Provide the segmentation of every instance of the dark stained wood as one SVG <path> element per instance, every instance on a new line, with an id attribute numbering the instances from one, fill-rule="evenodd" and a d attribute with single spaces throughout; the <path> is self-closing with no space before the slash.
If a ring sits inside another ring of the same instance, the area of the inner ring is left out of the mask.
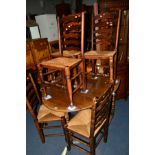
<path id="1" fill-rule="evenodd" d="M 49 44 L 47 38 L 38 38 L 40 39 L 35 39 L 31 40 L 31 47 L 33 56 L 35 63 L 35 64 L 39 64 L 41 62 L 45 60 L 49 60 L 51 58 L 50 54 L 51 55 L 50 45 Z"/>
<path id="2" fill-rule="evenodd" d="M 39 135 L 42 142 L 43 143 L 45 143 L 45 136 L 60 136 L 65 135 L 61 133 L 53 134 L 49 134 L 45 135 L 43 129 L 46 128 L 46 129 L 51 128 L 61 128 L 61 125 L 56 126 L 52 126 L 47 123 L 55 121 L 61 122 L 61 120 L 65 119 L 63 115 L 62 118 L 56 116 L 51 113 L 53 112 L 47 112 L 47 110 L 42 110 L 44 109 L 40 107 L 42 106 L 43 108 L 42 101 L 39 94 L 34 81 L 30 73 L 27 75 L 26 84 L 26 105 L 28 110 L 31 114 L 34 121 L 34 123 Z M 38 118 L 38 115 L 43 116 L 43 118 Z"/>
<path id="3" fill-rule="evenodd" d="M 56 6 L 56 13 L 57 17 L 61 17 L 60 18 L 64 15 L 67 15 L 71 13 L 71 7 L 69 3 L 63 3 L 65 2 L 58 4 Z"/>
<path id="4" fill-rule="evenodd" d="M 118 43 L 117 64 L 117 78 L 119 78 L 121 79 L 121 83 L 118 91 L 117 96 L 120 99 L 125 99 L 128 97 L 129 93 L 129 72 L 128 74 L 129 66 L 129 0 L 111 0 L 105 1 L 103 0 L 99 2 L 99 12 L 109 10 L 120 10 L 121 8 L 121 14 L 120 31 Z"/>
<path id="5" fill-rule="evenodd" d="M 76 111 L 83 110 L 89 108 L 94 104 L 93 99 L 95 96 L 98 97 L 104 94 L 108 88 L 113 84 L 109 83 L 109 79 L 105 77 L 101 76 L 96 80 L 89 77 L 87 83 L 87 89 L 89 90 L 87 94 L 84 94 L 80 92 L 80 90 L 73 94 L 73 103 L 78 108 L 74 110 Z M 70 100 L 67 93 L 68 93 L 66 89 L 61 89 L 55 86 L 53 86 L 52 89 L 48 88 L 47 87 L 47 92 L 52 95 L 52 99 L 47 100 L 43 100 L 44 105 L 47 107 L 52 110 L 63 112 L 67 112 L 70 111 L 66 108 L 69 106 L 70 102 Z"/>
<path id="6" fill-rule="evenodd" d="M 125 10 L 129 9 L 129 0 L 112 0 L 104 1 L 106 0 L 101 0 L 99 4 L 100 8 L 100 10 L 104 10 L 104 11 L 108 9 L 113 10 L 123 9 L 121 10 L 127 9 Z"/>
<path id="7" fill-rule="evenodd" d="M 110 81 L 113 83 L 116 77 L 116 64 L 117 54 L 117 50 L 119 35 L 120 19 L 121 11 L 116 11 L 102 12 L 98 14 L 97 13 L 98 9 L 94 8 L 96 13 L 95 14 L 94 12 L 95 16 L 92 16 L 92 32 L 94 35 L 92 39 L 92 47 L 95 50 L 85 52 L 86 53 L 82 53 L 82 55 L 84 58 L 85 59 L 89 59 L 89 60 L 93 59 L 95 60 L 100 59 L 98 60 L 102 61 L 106 59 L 109 60 L 110 72 L 109 70 L 110 76 Z M 115 56 L 114 54 L 108 57 L 107 54 L 109 50 L 109 53 L 115 53 Z M 92 65 L 93 69 L 91 70 L 95 71 L 95 67 L 96 65 L 95 63 Z M 94 48 L 94 44 L 97 47 L 95 48 Z M 96 52 L 93 51 L 95 51 L 96 48 Z M 104 54 L 105 52 L 106 54 Z M 95 6 L 96 8 L 96 5 Z"/>
<path id="8" fill-rule="evenodd" d="M 84 33 L 82 30 L 84 26 L 84 20 L 85 16 L 83 15 L 86 13 L 82 12 L 81 13 L 77 13 L 66 15 L 68 16 L 62 16 L 62 18 L 58 17 L 57 20 L 58 26 L 59 50 L 60 53 L 57 55 L 53 55 L 53 57 L 63 56 L 68 57 L 75 57 L 80 56 L 82 50 L 83 52 L 84 50 Z"/>
<path id="9" fill-rule="evenodd" d="M 117 97 L 116 95 L 117 99 L 127 99 L 129 95 L 129 65 L 127 64 L 123 66 L 119 66 L 117 69 L 117 78 L 121 80 L 120 86 L 117 92 Z"/>
<path id="10" fill-rule="evenodd" d="M 91 155 L 95 155 L 95 150 L 99 143 L 101 142 L 102 138 L 104 138 L 104 141 L 107 142 L 108 132 L 109 120 L 111 109 L 112 97 L 113 87 L 112 85 L 108 87 L 105 88 L 107 88 L 104 93 L 99 97 L 93 99 L 93 103 L 91 110 L 91 117 L 88 118 L 90 122 L 90 124 L 89 126 L 86 122 L 85 126 L 87 127 L 83 128 L 84 124 L 78 118 L 76 121 L 76 117 L 81 114 L 82 114 L 82 111 L 73 117 L 64 127 L 64 128 L 66 131 L 66 137 L 68 145 L 68 150 L 72 149 L 71 148 L 71 146 L 73 146 Z M 90 134 L 84 134 L 81 130 L 82 127 L 86 132 Z M 82 147 L 84 146 L 80 145 L 81 144 L 87 145 L 89 149 L 84 148 Z M 73 140 L 75 140 L 79 142 L 80 144 L 73 143 Z M 73 122 L 74 120 L 73 126 L 73 128 L 70 122 Z M 81 126 L 80 124 L 81 122 Z"/>

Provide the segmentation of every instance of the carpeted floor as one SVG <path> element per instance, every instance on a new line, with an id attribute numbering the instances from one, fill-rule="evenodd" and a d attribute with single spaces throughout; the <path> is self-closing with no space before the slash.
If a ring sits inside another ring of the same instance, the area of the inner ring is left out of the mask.
<path id="1" fill-rule="evenodd" d="M 114 117 L 110 125 L 109 130 L 109 134 L 107 144 L 102 141 L 99 145 L 96 150 L 96 155 L 129 155 L 129 100 L 119 100 L 117 101 L 116 102 L 116 109 Z M 61 155 L 66 145 L 64 138 L 65 137 L 47 137 L 46 139 L 46 143 L 42 144 L 32 119 L 30 113 L 27 112 L 26 115 L 26 154 L 29 155 Z M 72 148 L 71 151 L 67 152 L 66 155 L 85 155 L 85 153 L 74 148 Z"/>

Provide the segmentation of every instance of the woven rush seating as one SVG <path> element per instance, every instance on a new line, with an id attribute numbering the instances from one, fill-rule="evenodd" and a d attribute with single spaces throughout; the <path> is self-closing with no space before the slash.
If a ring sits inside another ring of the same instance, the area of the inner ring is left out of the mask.
<path id="1" fill-rule="evenodd" d="M 103 137 L 104 139 L 104 141 L 107 142 L 108 133 L 109 119 L 110 118 L 112 101 L 113 86 L 112 84 L 109 88 L 108 86 L 106 93 L 99 97 L 94 97 L 94 104 L 91 109 L 81 110 L 83 111 L 78 112 L 68 123 L 64 125 L 65 132 L 67 137 L 66 137 L 68 144 L 68 150 L 72 149 L 71 148 L 71 146 L 73 146 L 89 154 L 94 155 L 95 155 L 95 150 Z M 81 146 L 80 144 L 86 145 L 89 149 L 85 149 L 87 148 Z M 74 140 L 79 142 L 79 145 L 78 143 L 74 143 Z"/>
<path id="2" fill-rule="evenodd" d="M 61 112 L 57 112 L 50 110 L 43 105 L 39 94 L 34 81 L 30 73 L 27 75 L 26 86 L 26 106 L 28 110 L 31 114 L 32 117 L 34 121 L 34 123 L 39 135 L 42 142 L 43 143 L 45 143 L 45 136 L 64 136 L 64 133 L 58 133 L 56 134 L 52 133 L 44 134 L 44 129 L 58 128 L 62 128 L 61 122 L 62 123 L 65 119 L 65 114 Z M 59 122 L 58 125 L 52 126 L 54 125 L 49 125 L 49 123 L 54 122 L 54 121 Z"/>
<path id="3" fill-rule="evenodd" d="M 73 58 L 62 57 L 58 57 L 47 61 L 42 62 L 38 65 L 40 76 L 40 78 L 42 82 L 42 89 L 45 91 L 46 84 L 43 77 L 42 70 L 45 68 L 51 70 L 51 69 L 53 70 L 55 69 L 60 71 L 63 75 L 63 83 L 65 88 L 67 88 L 68 93 L 71 104 L 73 101 L 72 95 L 78 90 L 81 89 L 86 89 L 85 80 L 84 68 L 84 64 L 82 60 L 81 59 Z"/>

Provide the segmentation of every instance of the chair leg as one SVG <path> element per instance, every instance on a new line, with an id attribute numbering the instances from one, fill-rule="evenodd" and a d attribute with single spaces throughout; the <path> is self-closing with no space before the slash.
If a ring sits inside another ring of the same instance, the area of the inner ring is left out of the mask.
<path id="1" fill-rule="evenodd" d="M 64 133 L 66 143 L 67 141 L 67 135 L 66 131 L 64 127 L 66 123 L 66 120 L 64 115 L 62 118 L 61 116 L 61 122 L 63 131 Z"/>
<path id="2" fill-rule="evenodd" d="M 96 60 L 92 60 L 92 73 L 95 77 L 96 72 L 95 71 Z"/>
<path id="3" fill-rule="evenodd" d="M 71 142 L 70 138 L 69 131 L 66 132 L 67 145 L 67 150 L 70 151 L 71 149 Z"/>
<path id="4" fill-rule="evenodd" d="M 107 142 L 108 134 L 108 126 L 107 124 L 104 128 L 104 135 L 103 133 L 104 139 L 105 144 Z"/>
<path id="5" fill-rule="evenodd" d="M 36 121 L 34 122 L 37 129 L 39 135 L 42 142 L 43 143 L 45 143 L 45 137 L 43 132 L 43 128 L 42 130 L 40 126 Z"/>
<path id="6" fill-rule="evenodd" d="M 64 131 L 65 139 L 65 140 L 67 144 L 67 149 L 69 152 L 71 148 L 70 139 L 69 132 L 65 129 L 66 121 L 65 116 L 63 117 L 61 117 L 61 121 L 63 130 Z"/>
<path id="7" fill-rule="evenodd" d="M 90 155 L 95 155 L 95 143 L 94 138 L 91 138 L 90 141 Z"/>

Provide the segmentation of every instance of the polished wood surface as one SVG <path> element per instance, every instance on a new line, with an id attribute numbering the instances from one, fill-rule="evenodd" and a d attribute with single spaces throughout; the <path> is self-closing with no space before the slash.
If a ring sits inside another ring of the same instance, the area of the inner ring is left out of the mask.
<path id="1" fill-rule="evenodd" d="M 89 90 L 87 94 L 82 93 L 79 91 L 78 91 L 74 94 L 73 95 L 73 102 L 76 107 L 75 111 L 83 110 L 91 107 L 93 104 L 94 103 L 93 100 L 94 97 L 98 97 L 104 94 L 108 88 L 113 84 L 109 83 L 109 79 L 102 76 L 101 76 L 97 79 L 91 79 L 89 76 L 87 83 L 87 89 Z M 70 105 L 70 101 L 67 92 L 67 90 L 54 86 L 50 89 L 49 87 L 48 92 L 51 96 L 52 94 L 52 99 L 47 100 L 43 100 L 43 104 L 48 108 L 52 110 L 63 112 L 68 112 L 70 111 L 66 108 Z"/>
<path id="2" fill-rule="evenodd" d="M 33 57 L 31 46 L 31 42 L 32 41 L 28 40 L 26 42 L 26 67 L 27 71 L 29 69 L 31 69 L 35 70 L 36 69 L 36 65 Z"/>

